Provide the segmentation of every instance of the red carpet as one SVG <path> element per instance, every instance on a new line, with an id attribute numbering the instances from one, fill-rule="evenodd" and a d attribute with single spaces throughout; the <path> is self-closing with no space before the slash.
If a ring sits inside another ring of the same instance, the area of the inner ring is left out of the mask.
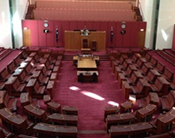
<path id="1" fill-rule="evenodd" d="M 122 90 L 118 88 L 118 83 L 115 79 L 112 69 L 108 61 L 101 61 L 99 66 L 98 68 L 99 72 L 99 76 L 98 80 L 100 80 L 96 83 L 89 83 L 87 82 L 81 83 L 77 81 L 76 70 L 76 69 L 71 61 L 63 61 L 63 62 L 59 77 L 54 94 L 54 100 L 55 100 L 63 106 L 65 105 L 74 106 L 78 108 L 78 130 L 106 130 L 104 119 L 104 108 L 111 105 L 108 102 L 112 101 L 115 102 L 117 101 L 121 103 L 125 101 L 122 92 Z M 85 138 L 86 136 L 81 135 L 81 138 Z M 105 134 L 104 133 L 102 137 L 106 138 Z M 96 138 L 95 136 L 94 134 L 94 138 Z"/>

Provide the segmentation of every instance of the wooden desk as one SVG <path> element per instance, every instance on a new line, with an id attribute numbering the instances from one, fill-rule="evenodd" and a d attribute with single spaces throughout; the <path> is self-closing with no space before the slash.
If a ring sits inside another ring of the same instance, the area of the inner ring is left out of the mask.
<path id="1" fill-rule="evenodd" d="M 11 127 L 10 128 L 11 131 L 17 133 L 17 132 L 21 132 L 22 133 L 25 128 L 26 130 L 27 124 L 27 123 L 26 119 L 25 119 L 18 115 L 13 114 L 10 110 L 11 109 L 4 108 L 2 109 L 0 109 L 0 116 L 2 120 L 8 124 L 10 124 Z"/>
<path id="2" fill-rule="evenodd" d="M 173 107 L 170 111 L 165 114 L 161 116 L 157 119 L 157 133 L 159 134 L 167 132 L 167 130 L 170 130 L 172 126 L 172 122 L 175 121 L 175 110 Z"/>
<path id="3" fill-rule="evenodd" d="M 51 99 L 50 95 L 44 95 L 43 98 L 45 104 L 46 104 L 51 101 Z"/>
<path id="4" fill-rule="evenodd" d="M 52 97 L 53 93 L 52 95 L 53 91 L 52 93 L 55 83 L 55 81 L 53 80 L 49 80 L 46 88 L 49 93 L 52 99 Z"/>
<path id="5" fill-rule="evenodd" d="M 75 115 L 68 115 L 55 113 L 50 115 L 47 117 L 47 119 L 48 121 L 54 123 L 56 123 L 64 125 L 73 125 L 77 126 L 78 121 L 78 117 Z"/>
<path id="6" fill-rule="evenodd" d="M 53 101 L 51 101 L 47 103 L 48 108 L 52 111 L 50 112 L 55 112 L 60 113 L 61 111 L 61 105 Z"/>
<path id="7" fill-rule="evenodd" d="M 98 67 L 99 64 L 99 60 L 100 60 L 99 56 L 89 55 L 87 55 L 87 57 L 91 57 L 94 61 L 95 60 L 96 63 Z M 84 55 L 79 55 L 81 56 L 73 56 L 73 61 L 74 65 L 77 65 L 79 59 L 84 57 L 82 56 Z"/>
<path id="8" fill-rule="evenodd" d="M 138 110 L 137 109 L 136 115 L 136 119 L 137 117 L 138 121 L 150 121 L 152 117 L 152 114 L 156 111 L 157 107 L 157 106 L 152 104 L 148 104 L 147 106 L 142 108 Z"/>
<path id="9" fill-rule="evenodd" d="M 43 110 L 38 108 L 32 104 L 30 104 L 25 106 L 24 105 L 24 110 L 25 110 L 27 114 L 33 117 L 34 117 L 36 123 L 37 119 L 41 120 L 39 121 L 45 121 L 46 117 L 46 112 Z"/>
<path id="10" fill-rule="evenodd" d="M 77 133 L 78 133 L 77 127 L 73 126 L 66 126 L 54 125 L 43 123 L 37 123 L 33 128 L 35 132 L 39 134 L 39 136 L 42 136 L 40 137 L 45 138 L 51 136 L 64 136 L 75 137 L 75 138 L 77 137 Z"/>
<path id="11" fill-rule="evenodd" d="M 112 106 L 114 107 L 105 107 L 105 112 L 104 110 L 105 113 L 104 114 L 105 118 L 109 115 L 113 114 L 117 114 L 120 110 L 121 109 L 117 106 Z"/>
<path id="12" fill-rule="evenodd" d="M 26 105 L 30 104 L 31 100 L 32 100 L 30 96 L 29 97 L 29 93 L 21 93 L 20 98 L 20 102 L 22 106 L 26 106 Z"/>
<path id="13" fill-rule="evenodd" d="M 89 81 L 93 82 L 97 82 L 98 80 L 98 74 L 99 76 L 98 71 L 77 71 L 77 75 L 79 83 L 80 82 L 88 82 L 86 81 L 91 82 Z"/>
<path id="14" fill-rule="evenodd" d="M 108 128 L 113 125 L 119 125 L 125 123 L 129 123 L 133 122 L 136 118 L 135 117 L 132 113 L 124 113 L 120 114 L 108 115 L 106 119 L 106 123 Z"/>
<path id="15" fill-rule="evenodd" d="M 130 101 L 127 101 L 121 104 L 121 112 L 126 112 L 130 111 L 133 105 L 134 104 Z"/>
<path id="16" fill-rule="evenodd" d="M 89 43 L 88 47 L 91 48 L 92 44 L 92 41 L 96 41 L 97 45 L 96 47 L 97 51 L 105 51 L 106 45 L 106 32 L 104 31 L 91 31 L 88 36 L 84 36 L 80 35 L 80 32 L 74 31 L 65 31 L 64 36 L 65 34 L 65 50 L 81 50 L 82 47 L 83 49 L 82 43 L 82 39 L 88 39 L 88 43 Z"/>
<path id="17" fill-rule="evenodd" d="M 62 109 L 62 113 L 66 114 L 77 115 L 78 115 L 78 109 L 75 107 L 68 106 L 64 106 Z"/>
<path id="18" fill-rule="evenodd" d="M 91 57 L 80 57 L 78 60 L 78 64 L 77 69 L 80 70 L 96 70 L 97 68 L 97 66 L 95 60 Z"/>
<path id="19" fill-rule="evenodd" d="M 148 132 L 152 129 L 153 129 L 153 127 L 150 123 L 146 122 L 141 122 L 143 123 L 137 123 L 129 125 L 123 125 L 115 126 L 111 126 L 110 130 L 109 131 L 110 138 L 115 138 L 117 136 L 121 136 L 123 135 L 127 136 L 140 134 Z"/>

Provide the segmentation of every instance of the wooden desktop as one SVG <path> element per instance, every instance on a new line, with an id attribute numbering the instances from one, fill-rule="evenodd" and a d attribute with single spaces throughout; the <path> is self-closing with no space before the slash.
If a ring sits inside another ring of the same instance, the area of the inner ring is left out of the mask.
<path id="1" fill-rule="evenodd" d="M 83 81 L 89 81 L 87 82 L 91 81 L 96 82 L 98 81 L 98 74 L 99 76 L 97 69 L 97 62 L 98 64 L 97 60 L 99 60 L 99 57 L 91 55 L 82 55 L 78 56 L 74 56 L 73 58 L 75 66 L 76 64 L 77 66 L 77 73 L 78 81 L 82 82 Z"/>

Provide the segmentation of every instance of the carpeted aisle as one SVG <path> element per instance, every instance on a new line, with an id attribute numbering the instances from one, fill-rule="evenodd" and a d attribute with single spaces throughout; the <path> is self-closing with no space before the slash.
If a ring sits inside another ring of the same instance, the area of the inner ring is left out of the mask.
<path id="1" fill-rule="evenodd" d="M 104 119 L 104 109 L 106 106 L 110 106 L 109 102 L 114 102 L 119 101 L 117 102 L 121 103 L 125 101 L 123 96 L 122 91 L 118 86 L 118 82 L 116 81 L 113 73 L 109 63 L 108 61 L 102 61 L 100 62 L 100 66 L 98 67 L 99 75 L 98 80 L 100 80 L 96 83 L 92 83 L 88 82 L 81 83 L 77 81 L 76 70 L 76 69 L 73 65 L 73 61 L 64 61 L 63 60 L 61 69 L 59 74 L 59 78 L 57 82 L 56 87 L 54 91 L 54 100 L 61 104 L 63 108 L 64 105 L 74 106 L 78 108 L 78 129 L 80 133 L 78 137 L 84 138 L 89 137 L 85 135 L 89 135 L 92 138 L 97 138 L 97 134 L 100 138 L 105 138 L 109 135 L 106 134 L 106 129 Z"/>

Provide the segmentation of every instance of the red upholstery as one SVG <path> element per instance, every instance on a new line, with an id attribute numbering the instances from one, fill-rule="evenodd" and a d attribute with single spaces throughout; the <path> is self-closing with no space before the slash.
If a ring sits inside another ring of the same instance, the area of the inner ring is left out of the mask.
<path id="1" fill-rule="evenodd" d="M 45 68 L 44 66 L 42 70 L 41 70 L 43 75 L 46 76 L 50 77 L 52 73 L 52 71 L 51 70 L 47 70 L 46 66 Z"/>
<path id="2" fill-rule="evenodd" d="M 160 62 L 158 62 L 156 68 L 159 72 L 159 73 L 163 74 L 165 69 L 165 66 Z"/>
<path id="3" fill-rule="evenodd" d="M 162 110 L 170 110 L 173 106 L 175 102 L 174 100 L 174 96 L 173 98 L 171 91 L 169 94 L 160 98 L 160 101 L 162 106 Z"/>
<path id="4" fill-rule="evenodd" d="M 170 87 L 170 83 L 168 82 L 167 81 L 165 78 L 161 77 L 157 77 L 156 82 L 155 80 L 155 84 L 151 84 L 151 87 L 152 91 L 157 92 L 159 96 L 165 95 L 169 93 L 168 90 Z"/>
<path id="5" fill-rule="evenodd" d="M 148 62 L 149 61 L 151 60 L 151 56 L 147 51 L 145 58 Z"/>
<path id="6" fill-rule="evenodd" d="M 170 70 L 167 68 L 165 68 L 164 74 L 162 76 L 166 78 L 169 82 L 173 82 L 174 77 L 174 73 Z"/>
<path id="7" fill-rule="evenodd" d="M 148 83 L 145 79 L 139 79 L 136 85 L 137 86 L 132 86 L 133 95 L 134 94 L 135 94 L 137 98 L 146 97 L 150 91 L 151 89 L 150 85 Z"/>
<path id="8" fill-rule="evenodd" d="M 22 83 L 26 83 L 30 80 L 31 76 L 27 75 L 24 69 L 20 74 L 19 77 L 20 82 Z"/>
<path id="9" fill-rule="evenodd" d="M 3 81 L 7 81 L 8 79 L 11 75 L 12 74 L 8 73 L 7 68 L 4 68 L 0 73 L 0 80 Z"/>
<path id="10" fill-rule="evenodd" d="M 38 78 L 39 83 L 42 84 L 47 85 L 48 81 L 49 81 L 49 77 L 44 76 L 43 73 L 40 73 L 40 74 Z"/>
<path id="11" fill-rule="evenodd" d="M 23 92 L 25 92 L 25 88 L 26 84 L 20 83 L 19 79 L 16 79 L 12 85 L 12 95 L 17 96 L 21 96 L 19 95 Z"/>
<path id="12" fill-rule="evenodd" d="M 155 59 L 152 55 L 150 62 L 154 68 L 155 66 L 156 68 L 157 63 L 157 59 Z"/>

